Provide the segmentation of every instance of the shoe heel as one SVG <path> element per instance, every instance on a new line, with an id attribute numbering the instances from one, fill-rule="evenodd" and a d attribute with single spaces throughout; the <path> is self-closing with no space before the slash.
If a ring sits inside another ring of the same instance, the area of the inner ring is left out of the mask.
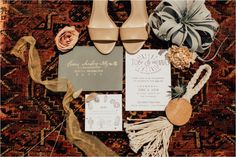
<path id="1" fill-rule="evenodd" d="M 132 54 L 136 53 L 141 49 L 145 42 L 148 38 L 147 26 L 148 20 L 148 16 L 146 8 L 146 0 L 130 0 L 131 2 L 131 13 L 129 17 L 125 22 L 120 29 L 120 35 L 123 45 L 127 52 Z"/>
<path id="2" fill-rule="evenodd" d="M 108 0 L 93 0 L 93 6 L 89 24 L 88 27 L 89 34 L 92 41 L 93 41 L 94 45 L 98 50 L 100 52 L 103 54 L 109 54 L 113 49 L 118 39 L 119 32 L 119 28 L 116 25 L 111 19 L 108 14 L 107 11 Z"/>

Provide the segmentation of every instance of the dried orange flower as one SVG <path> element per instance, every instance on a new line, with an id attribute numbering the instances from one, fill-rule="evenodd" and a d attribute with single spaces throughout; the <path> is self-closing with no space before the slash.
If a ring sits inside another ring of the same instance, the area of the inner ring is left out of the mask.
<path id="1" fill-rule="evenodd" d="M 195 63 L 196 53 L 194 53 L 190 52 L 188 48 L 185 46 L 180 46 L 180 47 L 173 45 L 169 50 L 167 54 L 167 57 L 171 64 L 176 68 L 180 69 L 189 68 L 191 64 Z"/>

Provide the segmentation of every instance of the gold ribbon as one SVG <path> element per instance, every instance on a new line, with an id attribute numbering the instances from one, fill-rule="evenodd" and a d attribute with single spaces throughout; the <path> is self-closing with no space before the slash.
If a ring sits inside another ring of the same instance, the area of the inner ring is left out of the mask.
<path id="1" fill-rule="evenodd" d="M 18 41 L 11 52 L 14 56 L 21 58 L 25 62 L 24 52 L 27 50 L 27 44 L 30 45 L 29 49 L 29 53 L 28 68 L 31 78 L 37 83 L 44 85 L 48 89 L 52 91 L 57 92 L 66 91 L 63 100 L 63 107 L 66 113 L 66 132 L 67 138 L 71 143 L 75 145 L 83 151 L 86 155 L 91 156 L 119 156 L 115 153 L 98 139 L 96 137 L 83 132 L 80 128 L 79 122 L 73 111 L 70 107 L 70 102 L 79 95 L 81 91 L 74 92 L 72 85 L 67 79 L 41 80 L 41 71 L 42 71 L 40 59 L 37 49 L 35 47 L 36 40 L 31 36 L 24 36 Z"/>

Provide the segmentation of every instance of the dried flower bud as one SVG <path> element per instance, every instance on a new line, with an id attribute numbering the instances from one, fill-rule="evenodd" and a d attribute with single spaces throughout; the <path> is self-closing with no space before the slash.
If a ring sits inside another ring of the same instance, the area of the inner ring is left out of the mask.
<path id="1" fill-rule="evenodd" d="M 68 52 L 69 51 L 74 47 L 78 40 L 79 34 L 76 30 L 74 26 L 69 27 L 67 26 L 65 27 L 61 30 L 59 32 L 55 38 L 55 42 L 58 49 L 59 50 L 64 53 Z"/>
<path id="2" fill-rule="evenodd" d="M 176 68 L 180 69 L 189 68 L 191 64 L 195 63 L 196 54 L 191 52 L 190 52 L 188 48 L 184 46 L 180 46 L 180 47 L 173 45 L 169 50 L 167 54 L 167 57 L 172 65 Z"/>

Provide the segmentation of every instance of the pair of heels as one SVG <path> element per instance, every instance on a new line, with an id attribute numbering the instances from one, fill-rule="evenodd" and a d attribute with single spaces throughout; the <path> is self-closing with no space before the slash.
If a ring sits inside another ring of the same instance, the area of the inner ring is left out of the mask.
<path id="1" fill-rule="evenodd" d="M 139 51 L 142 47 L 148 37 L 147 26 L 148 20 L 148 16 L 146 8 L 146 0 L 131 0 L 131 13 L 128 19 L 123 24 L 121 28 L 118 28 L 114 22 L 112 21 L 107 12 L 108 0 L 93 0 L 93 6 L 89 24 L 88 29 L 90 37 L 93 42 L 95 47 L 103 54 L 109 54 L 113 49 L 118 39 L 120 32 L 120 37 L 122 41 L 123 45 L 127 52 L 133 54 Z"/>

